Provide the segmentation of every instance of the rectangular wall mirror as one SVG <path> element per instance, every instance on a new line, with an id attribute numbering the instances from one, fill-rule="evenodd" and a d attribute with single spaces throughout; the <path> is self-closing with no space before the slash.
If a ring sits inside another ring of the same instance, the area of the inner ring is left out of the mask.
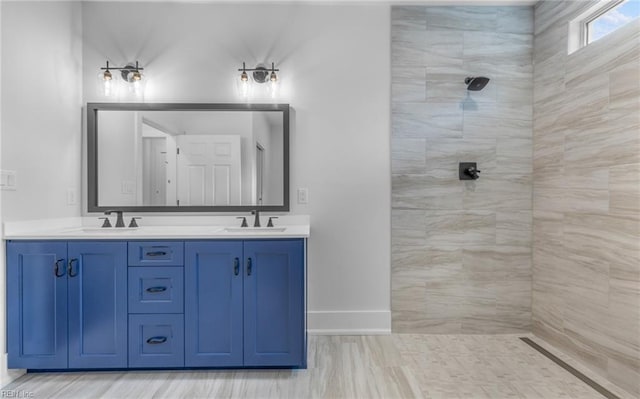
<path id="1" fill-rule="evenodd" d="M 236 212 L 256 209 L 266 211 L 289 211 L 289 104 L 269 104 L 87 103 L 88 212 L 101 212 L 112 209 L 140 212 Z"/>

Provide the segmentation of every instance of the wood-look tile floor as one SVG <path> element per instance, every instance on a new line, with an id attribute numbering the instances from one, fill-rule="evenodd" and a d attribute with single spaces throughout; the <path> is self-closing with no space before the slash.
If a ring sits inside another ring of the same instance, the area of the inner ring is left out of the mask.
<path id="1" fill-rule="evenodd" d="M 308 370 L 240 370 L 89 372 L 57 373 L 31 373 L 21 377 L 1 390 L 32 392 L 34 398 L 310 398 L 577 398 L 603 398 L 600 394 L 524 343 L 514 335 L 429 335 L 396 334 L 387 336 L 310 336 L 308 348 Z"/>

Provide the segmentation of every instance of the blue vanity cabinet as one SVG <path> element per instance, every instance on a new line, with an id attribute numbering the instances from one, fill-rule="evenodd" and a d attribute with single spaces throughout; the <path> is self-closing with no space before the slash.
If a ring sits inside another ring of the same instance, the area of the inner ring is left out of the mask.
<path id="1" fill-rule="evenodd" d="M 304 280 L 304 241 L 300 239 L 286 240 L 202 241 L 185 243 L 185 367 L 306 367 L 306 348 Z"/>
<path id="2" fill-rule="evenodd" d="M 79 240 L 7 240 L 7 321 L 8 367 L 36 370 L 142 368 L 175 368 L 306 367 L 305 270 L 305 240 L 296 238 L 274 239 L 210 239 L 194 241 L 168 240 L 161 241 Z"/>
<path id="3" fill-rule="evenodd" d="M 8 241 L 7 246 L 7 269 L 8 347 L 9 367 L 33 369 L 94 368 L 120 368 L 127 367 L 126 242 L 100 241 L 67 242 L 61 241 Z"/>
<path id="4" fill-rule="evenodd" d="M 275 366 L 306 367 L 304 300 L 304 246 L 302 240 L 256 240 L 244 242 L 244 255 L 246 267 L 244 282 L 244 366 Z"/>
<path id="5" fill-rule="evenodd" d="M 129 368 L 181 368 L 185 366 L 184 355 L 184 243 L 180 241 L 148 241 L 129 241 L 128 246 L 128 280 L 129 322 L 128 326 L 129 342 L 128 362 Z"/>
<path id="6" fill-rule="evenodd" d="M 121 368 L 127 366 L 127 243 L 107 241 L 68 242 L 69 269 L 68 274 L 68 301 L 69 323 L 68 337 L 69 353 L 69 368 Z"/>
<path id="7" fill-rule="evenodd" d="M 243 292 L 242 241 L 195 241 L 197 242 L 185 242 L 185 367 L 239 367 L 243 365 Z"/>
<path id="8" fill-rule="evenodd" d="M 7 330 L 8 368 L 49 368 L 54 369 L 67 367 L 67 331 L 68 327 L 67 298 L 67 280 L 66 271 L 67 247 L 66 242 L 7 242 Z"/>

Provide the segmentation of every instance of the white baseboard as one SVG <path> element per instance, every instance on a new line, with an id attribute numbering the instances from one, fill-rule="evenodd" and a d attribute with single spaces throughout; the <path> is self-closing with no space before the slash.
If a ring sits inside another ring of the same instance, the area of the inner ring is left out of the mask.
<path id="1" fill-rule="evenodd" d="M 307 319 L 308 333 L 315 335 L 385 335 L 391 333 L 391 311 L 307 311 Z"/>
<path id="2" fill-rule="evenodd" d="M 18 378 L 26 373 L 26 370 L 22 369 L 13 369 L 9 370 L 7 367 L 7 354 L 3 352 L 0 356 L 0 387 L 3 387 L 7 385 Z"/>

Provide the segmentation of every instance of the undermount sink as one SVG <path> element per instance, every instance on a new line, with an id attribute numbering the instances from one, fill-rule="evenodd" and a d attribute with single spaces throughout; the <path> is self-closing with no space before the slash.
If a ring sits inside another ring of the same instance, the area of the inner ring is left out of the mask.
<path id="1" fill-rule="evenodd" d="M 224 232 L 235 233 L 240 233 L 244 232 L 249 233 L 259 233 L 280 232 L 284 232 L 286 229 L 286 227 L 227 227 L 223 229 Z"/>

